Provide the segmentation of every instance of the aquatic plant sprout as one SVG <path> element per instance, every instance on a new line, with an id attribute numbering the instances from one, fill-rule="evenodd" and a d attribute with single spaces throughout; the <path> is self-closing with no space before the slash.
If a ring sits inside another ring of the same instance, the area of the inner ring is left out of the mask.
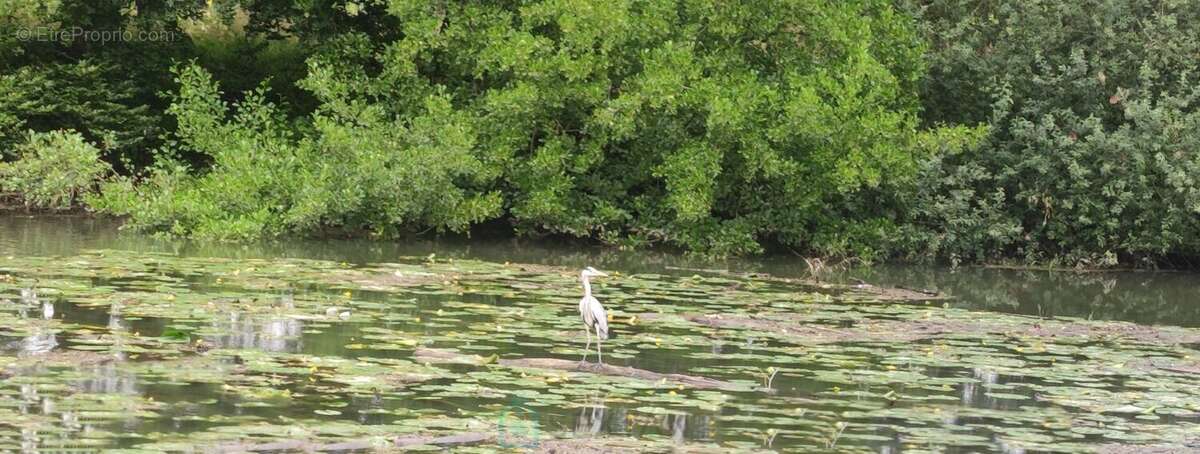
<path id="1" fill-rule="evenodd" d="M 1200 393 L 1194 387 L 1200 330 L 1061 317 L 1049 318 L 969 311 L 949 300 L 864 286 L 842 286 L 715 270 L 622 274 L 595 283 L 611 316 L 608 364 L 624 372 L 612 375 L 574 367 L 579 358 L 578 269 L 423 256 L 357 265 L 325 260 L 216 258 L 92 249 L 69 256 L 0 256 L 0 451 L 132 449 L 151 452 L 197 449 L 248 449 L 268 443 L 298 449 L 446 446 L 484 450 L 505 447 L 560 449 L 590 445 L 614 450 L 667 451 L 679 446 L 711 452 L 802 449 L 852 451 L 906 450 L 1091 452 L 1100 446 L 1186 446 L 1200 429 Z"/>

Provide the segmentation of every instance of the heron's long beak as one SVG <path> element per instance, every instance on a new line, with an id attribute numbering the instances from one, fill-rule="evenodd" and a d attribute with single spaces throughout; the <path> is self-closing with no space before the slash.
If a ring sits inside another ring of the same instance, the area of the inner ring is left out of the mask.
<path id="1" fill-rule="evenodd" d="M 606 277 L 610 276 L 608 274 L 597 270 L 595 273 L 598 276 L 602 277 Z"/>

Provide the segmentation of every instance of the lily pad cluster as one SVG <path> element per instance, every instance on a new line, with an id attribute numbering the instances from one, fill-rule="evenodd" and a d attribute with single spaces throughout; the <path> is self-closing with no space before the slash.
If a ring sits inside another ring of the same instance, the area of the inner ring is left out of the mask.
<path id="1" fill-rule="evenodd" d="M 664 452 L 681 446 L 696 450 L 967 451 L 1092 451 L 1098 446 L 1190 446 L 1200 432 L 1200 393 L 1195 386 L 1200 330 L 979 312 L 954 307 L 956 302 L 861 285 L 843 286 L 713 271 L 664 270 L 661 274 L 621 274 L 592 285 L 610 313 L 611 339 L 603 344 L 610 369 L 560 367 L 582 357 L 583 335 L 576 308 L 580 292 L 576 270 L 546 266 L 408 256 L 391 262 L 353 265 L 327 260 L 193 257 L 99 249 L 65 257 L 0 256 L 0 451 L 39 449 L 131 449 L 161 451 L 219 448 L 240 449 L 266 443 L 386 447 L 405 441 L 471 440 L 462 450 L 579 444 Z"/>

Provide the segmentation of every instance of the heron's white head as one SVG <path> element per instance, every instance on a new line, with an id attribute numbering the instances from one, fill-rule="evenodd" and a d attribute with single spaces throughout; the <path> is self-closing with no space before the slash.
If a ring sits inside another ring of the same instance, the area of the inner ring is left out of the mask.
<path id="1" fill-rule="evenodd" d="M 587 277 L 603 277 L 608 276 L 607 274 L 598 270 L 593 267 L 589 266 L 582 271 L 582 276 Z"/>

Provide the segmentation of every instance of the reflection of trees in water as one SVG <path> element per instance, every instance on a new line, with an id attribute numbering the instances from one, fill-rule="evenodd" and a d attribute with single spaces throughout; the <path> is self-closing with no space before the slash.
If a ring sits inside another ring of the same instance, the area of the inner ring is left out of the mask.
<path id="1" fill-rule="evenodd" d="M 438 257 L 480 259 L 496 262 L 533 263 L 577 268 L 588 265 L 630 272 L 663 272 L 663 266 L 702 267 L 707 268 L 715 266 L 701 258 L 654 250 L 624 250 L 608 247 L 581 247 L 577 241 L 557 241 L 552 238 L 524 239 L 502 237 L 485 239 L 443 235 L 433 239 L 416 238 L 400 242 L 382 242 L 364 239 L 357 240 L 329 239 L 316 240 L 298 239 L 240 244 L 200 241 L 179 241 L 118 231 L 119 222 L 102 218 L 36 218 L 0 217 L 0 254 L 8 255 L 71 256 L 88 249 L 114 249 L 176 255 L 187 257 L 220 257 L 233 259 L 274 258 L 282 257 L 366 263 L 405 261 L 405 257 L 420 260 L 434 252 Z M 746 260 L 723 264 L 718 267 L 756 269 L 759 262 Z M 694 273 L 679 271 L 689 276 Z"/>
<path id="2" fill-rule="evenodd" d="M 27 336 L 6 344 L 0 344 L 0 348 L 15 350 L 20 357 L 26 357 L 48 353 L 56 348 L 59 344 L 55 331 L 49 327 L 47 323 L 35 319 L 50 320 L 55 315 L 53 301 L 45 298 L 39 298 L 33 289 L 22 289 L 20 299 L 18 303 L 6 299 L 1 302 L 6 306 L 15 304 L 17 309 L 16 314 L 19 319 L 33 319 L 31 333 Z"/>
<path id="3" fill-rule="evenodd" d="M 21 384 L 21 399 L 18 407 L 21 414 L 29 414 L 32 408 L 36 406 L 40 399 L 36 386 L 31 384 Z"/>
<path id="4" fill-rule="evenodd" d="M 1195 284 L 1200 277 L 1192 273 L 1119 272 L 1089 273 L 1057 272 L 976 268 L 963 268 L 952 271 L 942 268 L 907 266 L 882 266 L 851 273 L 855 276 L 876 284 L 943 291 L 956 297 L 955 305 L 969 308 L 1048 316 L 1068 316 L 1107 320 L 1122 320 L 1149 324 L 1200 325 L 1200 305 L 1194 301 Z"/>
<path id="5" fill-rule="evenodd" d="M 1024 403 L 1020 401 L 999 399 L 988 396 L 989 389 L 994 385 L 1001 384 L 1001 377 L 995 370 L 977 367 L 972 370 L 972 376 L 979 382 L 969 382 L 963 383 L 961 393 L 962 406 L 992 409 L 1010 409 L 1018 407 Z"/>
<path id="6" fill-rule="evenodd" d="M 301 337 L 303 325 L 299 320 L 287 318 L 273 318 L 264 320 L 244 317 L 237 312 L 229 313 L 229 318 L 214 320 L 211 326 L 223 334 L 205 337 L 208 341 L 222 348 L 239 349 L 258 349 L 271 352 L 298 352 L 301 348 Z"/>
<path id="7" fill-rule="evenodd" d="M 102 364 L 85 367 L 83 371 L 88 372 L 88 377 L 80 381 L 77 386 L 81 391 L 89 393 L 120 394 L 134 395 L 138 393 L 137 385 L 137 377 L 133 373 L 121 371 L 114 361 Z"/>
<path id="8" fill-rule="evenodd" d="M 81 422 L 78 414 L 73 411 L 68 410 L 58 413 L 60 421 L 55 422 L 59 427 L 50 428 L 44 427 L 21 427 L 21 444 L 23 453 L 52 452 L 57 451 L 48 451 L 46 447 L 53 447 L 59 449 L 64 446 L 71 446 L 78 438 L 81 432 L 88 432 L 92 430 L 92 426 Z M 39 411 L 44 415 L 50 415 L 58 412 L 52 397 L 41 397 L 40 402 L 33 406 L 29 406 L 22 403 L 21 410 L 23 414 L 28 414 L 27 410 Z"/>
<path id="9" fill-rule="evenodd" d="M 56 334 L 52 331 L 37 328 L 33 334 L 24 338 L 17 342 L 18 356 L 25 357 L 44 354 L 53 350 L 59 345 Z"/>
<path id="10" fill-rule="evenodd" d="M 636 429 L 629 424 L 631 420 L 627 408 L 622 407 L 612 408 L 596 406 L 581 408 L 576 419 L 574 432 L 578 435 L 597 435 L 603 433 L 627 434 Z M 670 435 L 675 443 L 681 444 L 688 440 L 705 440 L 709 438 L 709 429 L 712 422 L 710 415 L 664 414 L 654 419 L 655 423 L 650 425 L 662 433 Z"/>
<path id="11" fill-rule="evenodd" d="M 59 426 L 53 428 L 36 425 L 21 428 L 21 439 L 22 452 L 44 452 L 43 447 L 48 445 L 57 446 L 66 446 L 75 439 L 80 431 L 87 431 L 92 429 L 81 422 L 78 414 L 74 410 L 58 408 L 54 396 L 39 393 L 36 384 L 22 384 L 17 409 L 22 415 L 28 415 L 39 414 L 45 416 L 54 416 L 54 420 L 46 420 L 49 424 Z"/>

